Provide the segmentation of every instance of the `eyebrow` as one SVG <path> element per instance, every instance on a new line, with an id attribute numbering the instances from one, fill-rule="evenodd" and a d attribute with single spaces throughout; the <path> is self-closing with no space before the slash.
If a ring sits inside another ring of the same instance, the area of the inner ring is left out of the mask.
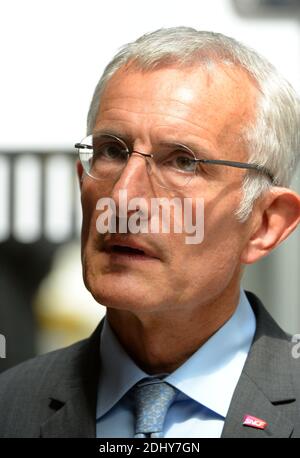
<path id="1" fill-rule="evenodd" d="M 128 143 L 133 143 L 134 139 L 130 134 L 127 134 L 118 130 L 119 129 L 104 128 L 102 129 L 100 129 L 95 132 L 92 133 L 93 136 L 106 135 L 111 135 L 119 138 L 125 142 L 128 141 Z"/>

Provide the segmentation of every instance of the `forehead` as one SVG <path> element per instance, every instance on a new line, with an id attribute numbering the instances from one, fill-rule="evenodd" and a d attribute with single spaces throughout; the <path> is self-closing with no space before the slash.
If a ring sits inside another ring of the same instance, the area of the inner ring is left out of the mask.
<path id="1" fill-rule="evenodd" d="M 104 123 L 115 122 L 131 128 L 159 129 L 161 127 L 191 132 L 201 137 L 208 136 L 210 140 L 215 139 L 215 146 L 231 134 L 238 135 L 243 128 L 255 118 L 255 108 L 258 91 L 248 74 L 240 68 L 223 64 L 212 64 L 208 69 L 204 67 L 192 67 L 180 69 L 173 67 L 162 68 L 150 71 L 142 71 L 129 66 L 119 69 L 108 82 L 103 92 L 96 121 L 96 128 Z"/>

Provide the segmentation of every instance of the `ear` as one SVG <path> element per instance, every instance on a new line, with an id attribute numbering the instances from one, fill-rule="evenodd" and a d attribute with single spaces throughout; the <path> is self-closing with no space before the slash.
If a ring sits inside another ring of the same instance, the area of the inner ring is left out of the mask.
<path id="1" fill-rule="evenodd" d="M 80 161 L 78 159 L 76 163 L 77 174 L 79 182 L 80 190 L 82 186 L 82 184 L 84 173 L 83 167 Z"/>
<path id="2" fill-rule="evenodd" d="M 244 249 L 241 258 L 241 262 L 245 264 L 252 264 L 268 254 L 290 235 L 300 222 L 300 196 L 296 193 L 286 188 L 275 188 L 263 197 L 258 206 L 254 209 L 252 229 L 247 245 Z"/>

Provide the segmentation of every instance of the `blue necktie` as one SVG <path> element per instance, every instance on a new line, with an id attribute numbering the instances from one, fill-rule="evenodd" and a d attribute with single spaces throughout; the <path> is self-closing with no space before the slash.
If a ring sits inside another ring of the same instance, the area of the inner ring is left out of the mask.
<path id="1" fill-rule="evenodd" d="M 136 424 L 134 438 L 143 438 L 147 437 L 156 438 L 163 437 L 163 426 L 167 411 L 176 395 L 176 389 L 167 383 L 160 380 L 160 379 L 155 378 L 150 380 L 145 380 L 137 384 L 133 389 L 133 394 L 135 406 Z"/>

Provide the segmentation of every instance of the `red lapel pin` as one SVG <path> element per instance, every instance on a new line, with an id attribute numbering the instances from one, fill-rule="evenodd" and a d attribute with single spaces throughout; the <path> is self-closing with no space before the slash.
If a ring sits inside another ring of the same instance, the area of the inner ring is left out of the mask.
<path id="1" fill-rule="evenodd" d="M 265 429 L 268 424 L 267 422 L 259 418 L 246 414 L 244 417 L 243 421 L 243 425 L 248 426 L 255 428 L 261 429 Z"/>

